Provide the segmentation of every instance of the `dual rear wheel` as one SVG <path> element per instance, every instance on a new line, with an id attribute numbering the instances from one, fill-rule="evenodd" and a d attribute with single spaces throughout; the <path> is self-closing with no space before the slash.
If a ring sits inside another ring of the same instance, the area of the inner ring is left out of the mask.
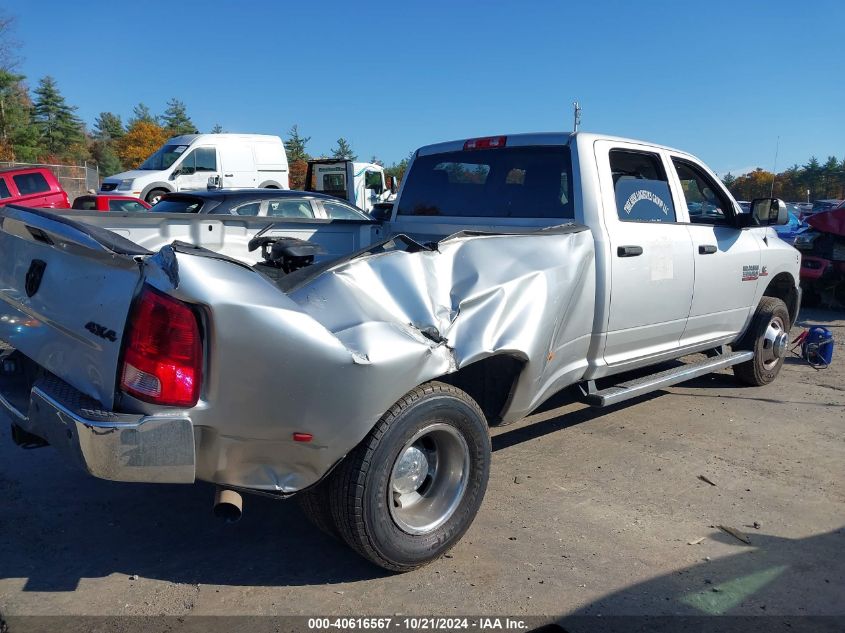
<path id="1" fill-rule="evenodd" d="M 408 571 L 434 560 L 450 549 L 469 528 L 479 509 L 487 486 L 491 455 L 491 447 L 486 419 L 477 404 L 463 391 L 441 382 L 430 382 L 412 390 L 395 404 L 379 421 L 367 437 L 317 486 L 298 495 L 303 510 L 321 530 L 339 538 L 371 562 L 392 571 Z"/>

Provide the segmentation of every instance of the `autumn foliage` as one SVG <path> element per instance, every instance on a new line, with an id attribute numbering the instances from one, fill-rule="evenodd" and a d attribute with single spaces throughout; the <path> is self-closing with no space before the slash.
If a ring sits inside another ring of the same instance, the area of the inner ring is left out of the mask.
<path id="1" fill-rule="evenodd" d="M 155 123 L 147 121 L 136 121 L 130 127 L 125 135 L 115 141 L 115 150 L 123 166 L 127 169 L 135 169 L 148 157 L 161 147 L 169 137 L 167 131 Z"/>
<path id="2" fill-rule="evenodd" d="M 304 189 L 307 171 L 307 161 L 302 159 L 291 161 L 289 165 L 289 181 L 291 189 Z"/>

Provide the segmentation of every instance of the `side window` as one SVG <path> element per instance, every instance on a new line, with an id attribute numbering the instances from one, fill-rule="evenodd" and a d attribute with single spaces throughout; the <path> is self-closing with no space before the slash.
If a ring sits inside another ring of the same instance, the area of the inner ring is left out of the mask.
<path id="1" fill-rule="evenodd" d="M 364 219 L 362 215 L 351 208 L 342 204 L 324 200 L 322 204 L 329 219 L 336 220 L 336 219 L 347 220 L 362 220 Z"/>
<path id="2" fill-rule="evenodd" d="M 718 187 L 704 171 L 691 163 L 673 157 L 672 161 L 680 181 L 690 217 L 691 222 L 716 225 L 729 224 L 729 218 L 733 215 L 732 206 Z"/>
<path id="3" fill-rule="evenodd" d="M 659 155 L 650 153 L 625 150 L 611 150 L 609 155 L 619 219 L 623 221 L 650 222 L 676 222 L 676 215 L 665 171 Z"/>
<path id="4" fill-rule="evenodd" d="M 242 216 L 256 216 L 259 214 L 260 206 L 260 202 L 250 202 L 252 203 L 245 204 L 238 207 L 233 210 L 233 213 Z"/>
<path id="5" fill-rule="evenodd" d="M 365 188 L 368 189 L 375 190 L 379 192 L 383 190 L 382 180 L 382 176 L 380 172 L 368 171 L 365 174 Z"/>
<path id="6" fill-rule="evenodd" d="M 314 214 L 309 200 L 271 200 L 268 204 L 267 216 L 294 218 L 314 218 Z"/>
<path id="7" fill-rule="evenodd" d="M 9 189 L 5 179 L 0 177 L 0 199 L 5 198 L 11 197 Z"/>
<path id="8" fill-rule="evenodd" d="M 195 167 L 197 172 L 212 172 L 217 171 L 216 160 L 216 150 L 212 147 L 200 147 L 194 151 L 196 164 Z"/>
<path id="9" fill-rule="evenodd" d="M 14 175 L 13 179 L 21 195 L 29 195 L 49 191 L 50 187 L 44 175 L 37 172 L 31 173 Z"/>
<path id="10" fill-rule="evenodd" d="M 195 150 L 186 155 L 185 157 L 178 167 L 182 175 L 187 175 L 195 173 L 196 169 L 196 157 L 197 151 Z"/>

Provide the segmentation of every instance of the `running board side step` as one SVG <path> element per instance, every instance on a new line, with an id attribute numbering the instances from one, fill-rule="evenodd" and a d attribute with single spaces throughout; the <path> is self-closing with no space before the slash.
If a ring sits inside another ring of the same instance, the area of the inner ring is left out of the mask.
<path id="1" fill-rule="evenodd" d="M 753 351 L 736 351 L 716 355 L 701 361 L 676 367 L 626 382 L 600 390 L 596 390 L 593 381 L 581 386 L 585 402 L 591 406 L 604 407 L 616 404 L 645 394 L 656 390 L 690 380 L 739 363 L 745 362 L 753 358 Z"/>

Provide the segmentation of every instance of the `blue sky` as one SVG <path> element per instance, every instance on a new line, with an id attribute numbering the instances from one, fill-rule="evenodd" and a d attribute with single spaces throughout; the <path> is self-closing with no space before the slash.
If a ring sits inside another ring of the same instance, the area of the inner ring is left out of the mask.
<path id="1" fill-rule="evenodd" d="M 89 127 L 99 111 L 115 111 L 126 119 L 140 100 L 160 113 L 171 96 L 182 99 L 200 130 L 206 131 L 219 122 L 228 131 L 285 134 L 294 122 L 311 139 L 308 148 L 313 155 L 328 151 L 340 135 L 348 138 L 362 160 L 374 154 L 390 164 L 418 146 L 443 140 L 492 134 L 572 129 L 572 100 L 583 104 L 582 129 L 645 139 L 678 147 L 698 155 L 720 174 L 772 166 L 777 136 L 781 136 L 777 168 L 804 162 L 812 155 L 845 157 L 845 2 L 837 0 L 734 2 L 611 2 L 451 1 L 401 2 L 309 2 L 196 0 L 127 2 L 47 0 L 5 0 L 3 9 L 18 16 L 17 36 L 25 59 L 20 69 L 33 85 L 40 76 L 53 74 L 66 97 Z"/>

